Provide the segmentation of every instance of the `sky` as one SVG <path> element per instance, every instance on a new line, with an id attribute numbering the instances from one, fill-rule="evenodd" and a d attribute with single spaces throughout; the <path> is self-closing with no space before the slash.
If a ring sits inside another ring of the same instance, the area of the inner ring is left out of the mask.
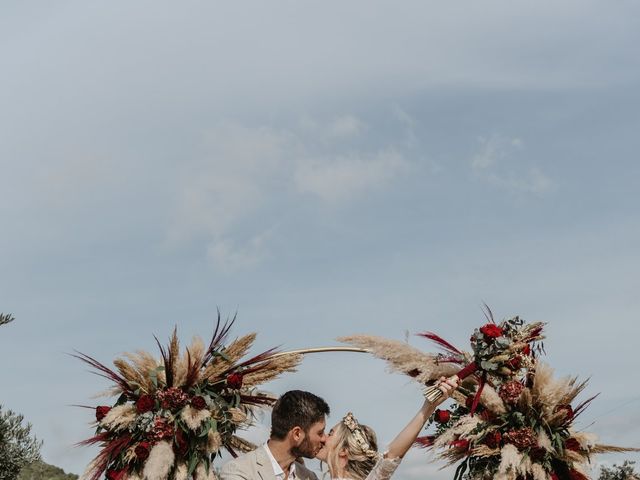
<path id="1" fill-rule="evenodd" d="M 16 321 L 0 328 L 0 405 L 23 414 L 43 442 L 43 459 L 79 475 L 97 451 L 72 445 L 91 435 L 90 415 L 73 404 L 99 404 L 92 396 L 110 386 L 67 354 L 77 350 L 109 363 L 122 352 L 155 349 L 153 335 L 166 340 L 176 325 L 184 344 L 194 335 L 210 336 L 218 307 L 224 316 L 239 315 L 232 334 L 258 333 L 256 351 L 279 345 L 283 349 L 336 345 L 336 337 L 360 332 L 404 340 L 429 352 L 431 347 L 413 334 L 430 329 L 466 349 L 470 332 L 485 321 L 480 308 L 485 301 L 498 319 L 519 315 L 529 321 L 547 321 L 546 358 L 559 374 L 591 378 L 585 397 L 601 393 L 580 419 L 579 427 L 595 432 L 604 443 L 640 447 L 640 387 L 632 380 L 638 368 L 640 237 L 639 203 L 640 95 L 640 6 L 637 2 L 580 0 L 523 2 L 496 0 L 448 2 L 356 0 L 244 2 L 194 1 L 6 1 L 0 7 L 0 180 L 2 187 L 0 253 L 0 311 L 14 314 Z M 309 355 L 298 371 L 266 386 L 274 394 L 298 387 L 321 394 L 332 406 L 331 424 L 349 410 L 376 430 L 382 443 L 389 442 L 421 404 L 420 387 L 386 370 L 384 363 L 360 353 Z M 423 452 L 411 452 L 395 476 L 400 480 L 453 478 L 453 469 L 439 470 Z M 628 454 L 594 459 L 596 467 L 639 457 Z M 268 418 L 249 436 L 265 439 Z"/>

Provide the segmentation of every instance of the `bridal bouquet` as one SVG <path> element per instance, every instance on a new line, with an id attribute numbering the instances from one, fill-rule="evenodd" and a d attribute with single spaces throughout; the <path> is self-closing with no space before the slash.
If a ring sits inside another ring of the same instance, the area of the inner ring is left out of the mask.
<path id="1" fill-rule="evenodd" d="M 457 392 L 455 397 L 459 404 L 450 410 L 436 410 L 429 423 L 436 426 L 435 435 L 417 439 L 418 444 L 438 451 L 438 458 L 445 460 L 450 465 L 460 462 L 453 480 L 460 480 L 465 473 L 468 480 L 586 480 L 585 466 L 593 454 L 612 452 L 639 451 L 637 449 L 598 444 L 593 434 L 574 430 L 573 423 L 576 418 L 595 397 L 576 403 L 577 396 L 583 391 L 587 382 L 578 382 L 576 378 L 554 379 L 552 368 L 542 363 L 535 363 L 527 381 L 511 380 L 503 383 L 496 389 L 488 385 L 484 389 L 476 415 L 469 415 L 474 394 L 465 395 Z"/>
<path id="2" fill-rule="evenodd" d="M 272 405 L 276 399 L 256 389 L 259 385 L 275 378 L 282 373 L 295 370 L 302 357 L 298 354 L 278 354 L 272 349 L 249 358 L 244 359 L 256 336 L 253 332 L 226 344 L 230 329 L 234 321 L 222 323 L 219 317 L 211 340 L 207 346 L 197 336 L 181 355 L 176 329 L 165 348 L 157 341 L 161 357 L 157 358 L 147 352 L 128 353 L 114 361 L 115 370 L 82 353 L 74 355 L 95 369 L 96 373 L 116 383 L 108 394 L 118 397 L 114 404 L 95 407 L 96 434 L 80 445 L 100 445 L 101 449 L 83 477 L 89 480 L 98 480 L 104 473 L 107 480 L 165 480 L 169 479 L 182 480 L 192 477 L 197 480 L 214 478 L 211 463 L 223 448 L 235 456 L 237 451 L 254 450 L 254 445 L 236 435 L 237 429 L 251 425 L 256 409 Z"/>
<path id="3" fill-rule="evenodd" d="M 367 335 L 358 335 L 340 338 L 339 340 L 366 349 L 374 355 L 387 361 L 392 369 L 406 374 L 427 385 L 431 384 L 441 376 L 456 375 L 462 380 L 472 375 L 476 378 L 471 382 L 479 384 L 471 409 L 472 414 L 475 410 L 479 399 L 486 382 L 496 386 L 523 376 L 533 365 L 536 354 L 542 351 L 542 346 L 539 342 L 544 338 L 542 334 L 544 322 L 527 323 L 517 316 L 498 323 L 494 321 L 491 311 L 487 307 L 486 314 L 488 322 L 474 331 L 470 338 L 472 353 L 461 351 L 441 337 L 431 332 L 418 334 L 436 343 L 446 353 L 424 353 L 405 343 Z M 430 386 L 425 393 L 427 399 L 434 400 L 441 395 L 441 390 Z"/>

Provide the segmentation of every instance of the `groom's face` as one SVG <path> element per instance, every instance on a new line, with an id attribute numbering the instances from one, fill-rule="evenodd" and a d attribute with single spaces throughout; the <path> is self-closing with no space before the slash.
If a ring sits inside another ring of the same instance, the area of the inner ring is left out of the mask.
<path id="1" fill-rule="evenodd" d="M 297 457 L 314 458 L 324 445 L 328 436 L 325 433 L 326 423 L 324 419 L 321 420 L 311 425 L 307 432 L 305 432 L 300 444 L 292 448 L 292 453 Z"/>

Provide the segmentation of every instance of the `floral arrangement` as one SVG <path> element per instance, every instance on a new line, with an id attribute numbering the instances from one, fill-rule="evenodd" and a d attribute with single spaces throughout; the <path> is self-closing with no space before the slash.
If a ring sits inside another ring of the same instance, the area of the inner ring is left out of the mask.
<path id="1" fill-rule="evenodd" d="M 586 480 L 585 467 L 593 454 L 612 452 L 640 451 L 640 449 L 627 448 L 598 444 L 593 434 L 574 430 L 573 423 L 595 396 L 576 404 L 576 399 L 588 382 L 578 382 L 576 378 L 555 379 L 551 368 L 544 363 L 536 362 L 524 381 L 514 379 L 504 382 L 496 389 L 487 385 L 482 394 L 476 415 L 470 415 L 475 396 L 473 392 L 456 392 L 454 398 L 459 402 L 452 409 L 436 411 L 428 423 L 436 426 L 435 435 L 418 438 L 417 444 L 439 451 L 438 458 L 445 460 L 450 465 L 460 462 L 454 476 L 455 480 L 462 479 L 465 473 L 468 480 Z"/>
<path id="2" fill-rule="evenodd" d="M 238 451 L 251 451 L 254 445 L 236 435 L 237 430 L 250 425 L 255 417 L 255 410 L 272 405 L 276 399 L 256 389 L 259 385 L 296 368 L 302 357 L 295 353 L 278 354 L 273 349 L 243 360 L 256 337 L 255 332 L 225 343 L 235 319 L 221 323 L 219 314 L 216 328 L 207 347 L 198 336 L 181 355 L 176 329 L 165 348 L 158 342 L 160 359 L 143 350 L 114 360 L 115 371 L 81 352 L 73 355 L 94 368 L 96 373 L 116 383 L 108 394 L 117 397 L 115 404 L 95 407 L 96 434 L 79 445 L 100 445 L 101 449 L 82 477 L 88 480 L 99 480 L 104 473 L 107 480 L 185 480 L 189 478 L 204 480 L 214 478 L 212 462 L 223 448 L 236 457 Z"/>
<path id="3" fill-rule="evenodd" d="M 586 480 L 585 465 L 593 454 L 612 452 L 640 451 L 639 449 L 598 444 L 594 435 L 573 430 L 573 422 L 594 398 L 575 404 L 576 398 L 584 389 L 587 382 L 578 382 L 576 378 L 554 379 L 552 369 L 536 358 L 543 350 L 542 339 L 543 323 L 526 323 L 518 316 L 496 323 L 488 307 L 486 313 L 488 323 L 474 330 L 470 339 L 472 352 L 461 351 L 438 335 L 428 332 L 419 335 L 436 343 L 444 353 L 425 353 L 403 342 L 367 335 L 342 336 L 339 340 L 365 349 L 387 362 L 391 370 L 403 373 L 428 386 L 443 376 L 457 375 L 463 382 L 453 396 L 456 401 L 454 408 L 436 410 L 428 423 L 436 426 L 436 434 L 418 438 L 417 445 L 440 452 L 437 457 L 448 461 L 447 466 L 459 463 L 453 479 L 485 480 Z M 434 400 L 433 394 L 441 390 L 430 387 L 424 392 L 428 399 Z"/>

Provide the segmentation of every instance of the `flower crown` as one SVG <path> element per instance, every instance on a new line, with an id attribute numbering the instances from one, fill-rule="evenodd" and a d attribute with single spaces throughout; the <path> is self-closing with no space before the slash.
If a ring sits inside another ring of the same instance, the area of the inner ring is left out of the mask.
<path id="1" fill-rule="evenodd" d="M 372 448 L 358 422 L 353 415 L 352 412 L 348 412 L 343 418 L 342 423 L 349 429 L 353 436 L 356 442 L 361 449 L 368 458 L 373 458 L 377 456 L 378 452 Z"/>

